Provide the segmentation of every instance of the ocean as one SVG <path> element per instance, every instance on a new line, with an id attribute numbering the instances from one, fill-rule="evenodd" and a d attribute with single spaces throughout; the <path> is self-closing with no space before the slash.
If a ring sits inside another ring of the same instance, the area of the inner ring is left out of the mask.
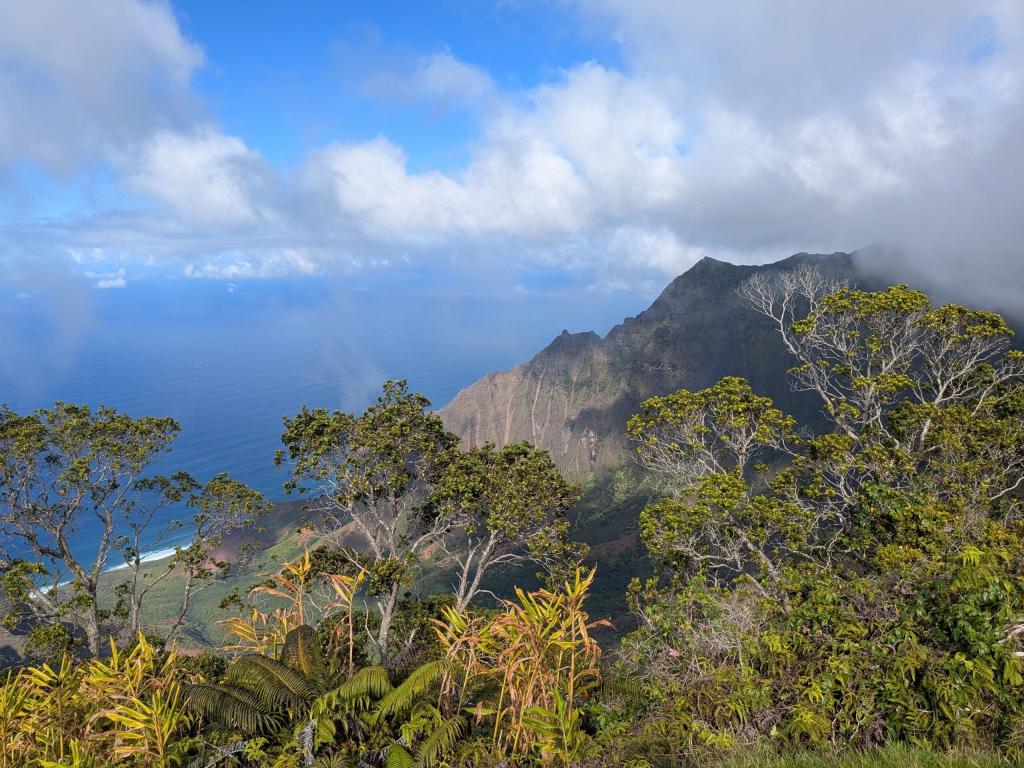
<path id="1" fill-rule="evenodd" d="M 489 295 L 410 280 L 380 280 L 374 283 L 306 278 L 228 282 L 184 279 L 130 282 L 125 287 L 105 290 L 64 285 L 33 291 L 21 286 L 5 286 L 0 316 L 0 400 L 21 413 L 62 401 L 111 406 L 135 416 L 171 416 L 183 425 L 172 451 L 153 466 L 156 473 L 184 469 L 203 482 L 224 471 L 274 499 L 283 499 L 284 472 L 275 470 L 272 458 L 280 443 L 283 416 L 295 413 L 303 404 L 359 411 L 371 403 L 384 380 L 402 377 L 439 407 L 485 373 L 525 362 L 563 329 L 604 333 L 624 317 L 640 312 L 652 297 L 630 292 L 607 293 L 567 287 L 540 291 L 495 291 Z M 75 547 L 84 557 L 95 544 L 97 530 L 86 521 L 76 533 Z M 154 537 L 151 548 L 168 546 Z M 182 511 L 168 510 L 168 521 Z"/>

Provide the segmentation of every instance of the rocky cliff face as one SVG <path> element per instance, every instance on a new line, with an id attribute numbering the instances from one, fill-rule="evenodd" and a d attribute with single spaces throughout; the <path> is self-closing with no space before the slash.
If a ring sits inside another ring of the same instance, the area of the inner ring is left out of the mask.
<path id="1" fill-rule="evenodd" d="M 447 426 L 472 447 L 489 441 L 499 446 L 524 440 L 548 450 L 564 472 L 576 477 L 623 460 L 625 423 L 644 398 L 685 388 L 701 389 L 730 374 L 748 378 L 756 391 L 773 397 L 782 408 L 805 418 L 818 407 L 809 396 L 788 390 L 786 371 L 793 364 L 767 320 L 744 305 L 735 292 L 738 285 L 756 271 L 781 271 L 807 263 L 817 264 L 830 273 L 864 285 L 877 282 L 857 268 L 855 256 L 840 253 L 829 255 L 800 254 L 767 266 L 738 266 L 706 258 L 672 282 L 648 310 L 617 325 L 603 338 L 592 332 L 573 334 L 564 331 L 530 361 L 505 372 L 490 374 L 459 393 L 440 413 Z"/>

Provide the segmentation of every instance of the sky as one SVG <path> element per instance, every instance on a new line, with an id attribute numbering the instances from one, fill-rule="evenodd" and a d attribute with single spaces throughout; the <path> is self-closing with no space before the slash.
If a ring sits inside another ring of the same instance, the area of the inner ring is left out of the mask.
<path id="1" fill-rule="evenodd" d="M 746 263 L 768 262 L 799 251 L 826 252 L 872 247 L 934 281 L 991 303 L 1013 305 L 1024 286 L 1024 191 L 1024 4 L 1017 0 L 863 0 L 851 4 L 809 0 L 439 0 L 432 2 L 201 0 L 0 0 L 0 266 L 11 297 L 72 284 L 107 291 L 152 278 L 240 280 L 321 276 L 354 281 L 392 275 L 458 285 L 468 291 L 533 290 L 566 285 L 588 290 L 654 290 L 705 256 Z"/>

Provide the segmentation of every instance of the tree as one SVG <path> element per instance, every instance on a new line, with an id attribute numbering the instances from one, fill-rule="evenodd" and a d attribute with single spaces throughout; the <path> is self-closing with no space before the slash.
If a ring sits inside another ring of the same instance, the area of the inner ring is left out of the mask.
<path id="1" fill-rule="evenodd" d="M 154 585 L 182 565 L 187 575 L 207 567 L 208 544 L 231 527 L 247 523 L 252 515 L 264 508 L 261 497 L 222 475 L 203 488 L 183 471 L 169 476 L 144 476 L 155 459 L 167 451 L 181 427 L 171 418 L 133 417 L 110 408 L 58 403 L 53 407 L 22 416 L 6 407 L 0 408 L 0 533 L 4 562 L 3 585 L 9 601 L 8 624 L 27 618 L 34 624 L 33 635 L 61 645 L 71 638 L 60 639 L 61 628 L 66 622 L 84 634 L 88 651 L 94 657 L 101 653 L 104 632 L 114 632 L 123 618 L 134 636 L 140 626 L 143 601 Z M 143 544 L 161 540 L 159 531 L 154 530 L 160 511 L 174 504 L 187 504 L 197 509 L 192 544 L 167 561 L 161 572 L 148 581 L 143 570 Z M 113 590 L 119 599 L 114 609 L 101 606 L 100 585 L 104 572 L 118 564 L 127 568 L 128 578 Z M 87 546 L 83 534 L 87 529 L 94 544 Z M 193 590 L 185 588 L 185 610 Z"/>
<path id="2" fill-rule="evenodd" d="M 631 585 L 642 628 L 627 641 L 624 657 L 654 679 L 653 689 L 686 693 L 688 722 L 701 724 L 700 740 L 729 739 L 752 724 L 797 743 L 872 745 L 884 737 L 943 745 L 967 742 L 979 733 L 1004 740 L 999 724 L 1017 718 L 1024 705 L 1016 688 L 1024 675 L 1019 639 L 1024 600 L 1021 515 L 1024 485 L 1024 359 L 1010 345 L 1012 333 L 1001 316 L 956 305 L 933 307 L 926 295 L 902 285 L 874 292 L 856 290 L 829 280 L 812 268 L 772 277 L 755 276 L 739 293 L 774 323 L 794 359 L 793 386 L 817 395 L 823 407 L 818 433 L 801 429 L 740 379 L 727 378 L 706 390 L 650 399 L 628 425 L 642 463 L 668 479 L 666 497 L 646 507 L 640 518 L 644 542 L 662 569 L 661 578 Z"/>
<path id="3" fill-rule="evenodd" d="M 253 525 L 272 508 L 263 495 L 224 473 L 220 473 L 203 486 L 190 494 L 187 504 L 193 513 L 189 523 L 191 528 L 191 540 L 187 546 L 176 548 L 175 555 L 167 565 L 167 572 L 178 570 L 183 576 L 182 600 L 178 613 L 167 633 L 168 640 L 179 630 L 187 615 L 189 606 L 196 594 L 209 586 L 216 578 L 226 576 L 230 567 L 228 563 L 215 558 L 216 551 L 221 545 L 226 535 L 241 528 Z"/>
<path id="4" fill-rule="evenodd" d="M 457 566 L 456 608 L 463 612 L 481 591 L 484 577 L 494 568 L 536 562 L 557 581 L 564 574 L 566 564 L 575 565 L 583 555 L 582 549 L 568 541 L 569 521 L 566 513 L 580 498 L 580 488 L 564 479 L 547 452 L 519 442 L 497 451 L 491 444 L 457 455 L 441 475 L 430 499 L 438 514 L 451 522 L 449 549 Z"/>
<path id="5" fill-rule="evenodd" d="M 321 495 L 314 505 L 322 514 L 322 528 L 328 542 L 338 547 L 346 534 L 353 533 L 363 540 L 368 564 L 369 595 L 373 597 L 381 620 L 369 639 L 380 661 L 388 660 L 393 654 L 392 629 L 402 590 L 410 581 L 427 548 L 441 540 L 451 527 L 451 520 L 426 504 L 432 484 L 438 477 L 459 439 L 445 429 L 439 417 L 427 411 L 431 403 L 423 395 L 409 393 L 406 381 L 388 381 L 375 404 L 358 417 L 347 412 L 303 408 L 294 418 L 285 418 L 284 446 L 275 459 L 279 466 L 287 460 L 291 465 L 291 476 L 284 486 L 288 492 L 318 491 Z M 407 636 L 399 644 L 399 650 L 413 641 Z"/>
<path id="6" fill-rule="evenodd" d="M 169 477 L 160 476 L 139 479 L 136 483 L 136 489 L 140 497 L 147 499 L 148 503 L 132 505 L 126 509 L 120 528 L 128 529 L 114 538 L 114 548 L 121 553 L 129 578 L 115 585 L 114 593 L 119 599 L 114 611 L 115 616 L 128 616 L 128 636 L 133 637 L 140 631 L 142 606 L 146 596 L 153 588 L 173 572 L 176 558 L 169 558 L 163 570 L 150 579 L 143 569 L 146 545 L 152 549 L 161 549 L 166 537 L 177 526 L 165 525 L 154 540 L 146 541 L 147 537 L 152 535 L 156 516 L 160 510 L 173 504 L 180 504 L 198 489 L 198 485 L 191 476 L 182 471 Z"/>
<path id="7" fill-rule="evenodd" d="M 832 431 L 810 441 L 794 469 L 814 487 L 792 492 L 794 501 L 813 497 L 815 505 L 830 505 L 832 518 L 847 522 L 851 511 L 858 508 L 860 490 L 866 482 L 877 482 L 905 490 L 923 489 L 969 513 L 971 520 L 987 515 L 991 504 L 1019 509 L 1024 481 L 1024 415 L 1021 408 L 1024 354 L 1011 348 L 1012 330 L 997 313 L 949 304 L 934 308 L 925 294 L 900 284 L 876 293 L 856 290 L 826 278 L 818 268 L 806 267 L 771 278 L 759 273 L 740 286 L 739 293 L 754 310 L 771 319 L 797 364 L 792 370 L 794 388 L 818 395 Z"/>
<path id="8" fill-rule="evenodd" d="M 682 390 L 666 396 L 650 398 L 642 403 L 642 412 L 629 419 L 626 434 L 636 442 L 637 459 L 646 467 L 664 478 L 671 495 L 644 508 L 639 523 L 644 543 L 656 561 L 671 569 L 699 571 L 717 584 L 742 575 L 762 594 L 770 592 L 766 580 L 777 588 L 782 583 L 781 559 L 807 543 L 809 521 L 764 492 L 768 487 L 767 466 L 760 462 L 782 458 L 793 451 L 795 421 L 775 407 L 770 398 L 756 395 L 744 379 L 729 376 L 713 386 L 697 392 Z"/>
<path id="9" fill-rule="evenodd" d="M 161 493 L 136 485 L 142 473 L 155 457 L 166 451 L 181 427 L 170 418 L 134 418 L 106 407 L 91 411 L 87 406 L 60 403 L 22 417 L 4 406 L 0 411 L 0 517 L 7 561 L 32 559 L 44 568 L 50 584 L 44 586 L 28 579 L 29 605 L 37 620 L 70 620 L 84 632 L 91 656 L 100 655 L 103 627 L 110 617 L 98 603 L 98 581 L 115 549 L 119 526 L 131 517 L 137 520 L 147 517 L 140 509 L 148 504 L 164 504 Z M 96 545 L 89 555 L 76 554 L 73 536 L 84 524 L 96 525 Z"/>

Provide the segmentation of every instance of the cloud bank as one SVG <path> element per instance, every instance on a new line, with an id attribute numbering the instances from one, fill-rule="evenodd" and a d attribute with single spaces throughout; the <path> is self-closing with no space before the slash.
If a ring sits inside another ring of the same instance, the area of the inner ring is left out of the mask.
<path id="1" fill-rule="evenodd" d="M 108 153 L 148 137 L 155 128 L 183 128 L 193 119 L 197 109 L 190 87 L 191 76 L 205 61 L 200 47 L 184 38 L 173 14 L 165 4 L 125 0 L 86 0 L 65 3 L 60 0 L 1 0 L 0 5 L 0 137 L 0 169 L 13 164 L 32 163 L 57 174 L 70 174 L 81 166 L 103 161 Z"/>
<path id="2" fill-rule="evenodd" d="M 406 73 L 381 75 L 372 88 L 431 110 L 471 110 L 477 127 L 461 168 L 423 170 L 387 135 L 359 143 L 328 143 L 310 151 L 296 169 L 277 169 L 241 136 L 226 135 L 197 105 L 189 81 L 205 59 L 201 47 L 185 38 L 166 4 L 97 0 L 66 4 L 0 2 L 0 13 L 16 22 L 0 28 L 0 103 L 13 105 L 0 114 L 0 169 L 27 162 L 59 175 L 102 162 L 132 204 L 10 222 L 5 238 L 101 253 L 114 283 L 140 269 L 157 268 L 191 276 L 231 278 L 349 272 L 401 263 L 424 269 L 453 269 L 490 262 L 582 272 L 604 287 L 657 285 L 706 255 L 742 262 L 769 261 L 799 250 L 848 250 L 878 242 L 939 283 L 957 282 L 995 301 L 1008 302 L 1024 285 L 1020 212 L 1024 207 L 1024 7 L 1013 0 L 919 0 L 826 4 L 786 0 L 707 3 L 694 0 L 591 0 L 565 3 L 566 12 L 587 34 L 616 41 L 622 63 L 580 62 L 527 87 L 503 90 L 491 74 L 445 50 L 426 54 Z"/>

